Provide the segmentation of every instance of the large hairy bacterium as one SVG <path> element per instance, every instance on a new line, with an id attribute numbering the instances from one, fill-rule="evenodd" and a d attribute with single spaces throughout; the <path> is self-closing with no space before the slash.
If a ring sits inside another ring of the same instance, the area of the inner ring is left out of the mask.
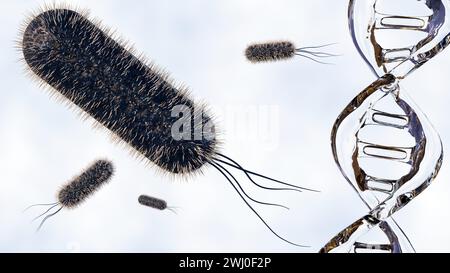
<path id="1" fill-rule="evenodd" d="M 282 240 L 291 243 L 274 232 L 270 227 L 248 202 L 253 202 L 264 205 L 283 206 L 255 200 L 246 193 L 237 180 L 226 167 L 231 167 L 242 172 L 255 186 L 268 190 L 291 190 L 300 191 L 304 188 L 282 182 L 245 169 L 235 161 L 219 152 L 215 126 L 211 116 L 206 113 L 203 106 L 199 105 L 189 98 L 186 88 L 176 86 L 166 73 L 162 73 L 157 67 L 149 62 L 135 56 L 130 49 L 111 38 L 107 30 L 92 22 L 84 14 L 65 8 L 52 8 L 33 16 L 25 27 L 21 44 L 24 58 L 32 72 L 49 85 L 55 93 L 70 101 L 99 124 L 108 129 L 116 140 L 131 147 L 134 152 L 158 166 L 163 172 L 185 176 L 200 172 L 206 164 L 212 166 L 225 177 L 248 206 L 273 233 Z M 180 114 L 173 115 L 173 110 L 178 108 L 188 110 L 194 118 L 183 124 L 194 129 L 181 138 L 174 134 L 173 125 L 179 121 Z M 259 177 L 279 184 L 283 184 L 285 188 L 269 187 L 256 183 L 252 177 Z"/>

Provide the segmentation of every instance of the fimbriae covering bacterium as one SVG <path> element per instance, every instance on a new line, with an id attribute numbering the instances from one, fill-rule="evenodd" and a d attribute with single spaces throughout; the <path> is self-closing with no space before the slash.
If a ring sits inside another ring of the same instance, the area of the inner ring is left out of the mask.
<path id="1" fill-rule="evenodd" d="M 169 76 L 150 62 L 134 55 L 131 48 L 114 40 L 107 29 L 89 20 L 85 14 L 66 8 L 53 7 L 31 17 L 22 34 L 21 46 L 25 63 L 38 78 L 51 87 L 51 92 L 77 106 L 85 115 L 94 119 L 96 124 L 108 129 L 115 140 L 132 148 L 134 154 L 153 163 L 161 169 L 163 173 L 174 174 L 185 177 L 202 172 L 204 166 L 209 165 L 218 170 L 234 188 L 246 204 L 275 235 L 286 242 L 294 244 L 275 233 L 250 204 L 249 201 L 261 204 L 282 207 L 281 205 L 258 201 L 248 195 L 238 181 L 226 167 L 230 167 L 240 171 L 256 186 L 268 190 L 289 190 L 300 191 L 308 189 L 290 184 L 247 170 L 231 158 L 219 152 L 216 127 L 211 115 L 207 113 L 204 106 L 194 102 L 188 95 L 187 88 L 175 85 Z M 200 122 L 192 120 L 188 123 L 197 130 L 201 126 L 202 138 L 195 135 L 196 130 L 190 131 L 191 137 L 178 139 L 172 134 L 173 124 L 179 120 L 179 116 L 173 116 L 172 109 L 181 105 L 196 116 L 200 112 Z M 285 187 L 268 187 L 255 182 L 253 177 L 259 177 L 282 185 Z"/>
<path id="2" fill-rule="evenodd" d="M 36 206 L 51 206 L 45 212 L 33 219 L 33 221 L 43 216 L 56 208 L 56 211 L 46 216 L 41 222 L 38 228 L 38 231 L 48 218 L 52 217 L 64 208 L 72 209 L 77 207 L 101 187 L 110 180 L 114 172 L 113 162 L 103 159 L 96 161 L 78 175 L 72 179 L 57 192 L 57 202 L 48 204 L 36 204 L 28 207 L 27 209 Z"/>

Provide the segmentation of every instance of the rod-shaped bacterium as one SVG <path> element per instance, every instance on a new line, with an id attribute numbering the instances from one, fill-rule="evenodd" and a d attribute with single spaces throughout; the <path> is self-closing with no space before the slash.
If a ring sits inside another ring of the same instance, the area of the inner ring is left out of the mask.
<path id="1" fill-rule="evenodd" d="M 78 206 L 110 180 L 114 172 L 114 168 L 112 162 L 102 159 L 94 162 L 78 175 L 73 178 L 58 191 L 57 196 L 58 201 L 50 204 L 36 204 L 28 207 L 27 209 L 36 206 L 51 206 L 46 211 L 32 220 L 35 220 L 43 216 L 56 208 L 56 211 L 46 216 L 41 222 L 38 228 L 38 231 L 48 218 L 52 217 L 64 208 L 72 209 Z"/>
<path id="2" fill-rule="evenodd" d="M 317 58 L 324 58 L 333 57 L 338 55 L 317 51 L 314 49 L 316 49 L 328 46 L 333 44 L 329 44 L 320 46 L 314 46 L 297 48 L 291 41 L 275 41 L 256 43 L 250 45 L 246 48 L 245 53 L 247 60 L 253 63 L 269 62 L 290 59 L 296 56 L 300 56 L 322 64 L 329 64 L 324 62 L 317 60 Z"/>

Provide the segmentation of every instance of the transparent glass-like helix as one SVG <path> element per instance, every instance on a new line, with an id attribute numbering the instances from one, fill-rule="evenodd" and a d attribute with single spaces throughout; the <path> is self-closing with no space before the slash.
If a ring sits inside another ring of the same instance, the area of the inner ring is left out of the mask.
<path id="1" fill-rule="evenodd" d="M 349 9 L 349 25 L 354 44 L 378 79 L 356 96 L 339 115 L 332 129 L 331 138 L 333 156 L 341 172 L 370 210 L 368 214 L 357 220 L 334 237 L 322 248 L 320 252 L 413 252 L 414 248 L 392 216 L 397 211 L 428 187 L 439 171 L 443 157 L 442 144 L 439 136 L 427 118 L 400 86 L 400 81 L 440 52 L 450 43 L 450 17 L 446 15 L 450 10 L 450 0 L 350 0 Z M 371 243 L 361 241 L 362 237 L 370 231 L 377 231 L 383 234 L 386 241 Z"/>

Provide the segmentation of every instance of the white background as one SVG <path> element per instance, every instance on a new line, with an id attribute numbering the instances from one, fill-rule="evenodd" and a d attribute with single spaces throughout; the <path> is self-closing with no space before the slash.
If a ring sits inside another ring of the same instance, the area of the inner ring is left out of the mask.
<path id="1" fill-rule="evenodd" d="M 244 204 L 223 177 L 210 166 L 203 175 L 183 181 L 164 176 L 130 156 L 128 150 L 111 143 L 107 131 L 91 129 L 91 121 L 82 121 L 74 110 L 54 100 L 24 73 L 20 51 L 15 48 L 15 40 L 20 39 L 19 27 L 29 13 L 42 5 L 43 1 L 1 1 L 0 25 L 0 251 L 50 251 L 167 252 L 176 251 L 305 252 L 316 251 L 340 230 L 364 214 L 366 209 L 339 172 L 333 161 L 329 141 L 331 126 L 342 109 L 357 93 L 374 80 L 372 73 L 354 48 L 348 31 L 347 0 L 308 0 L 150 1 L 80 1 L 68 1 L 83 9 L 90 9 L 92 18 L 97 18 L 134 44 L 137 50 L 171 73 L 173 78 L 189 86 L 194 96 L 219 109 L 238 106 L 272 105 L 280 109 L 276 145 L 268 145 L 262 140 L 233 137 L 239 133 L 229 129 L 222 136 L 225 141 L 222 151 L 250 169 L 300 185 L 321 189 L 321 194 L 262 192 L 247 188 L 261 199 L 286 204 L 291 207 L 290 211 L 255 206 L 277 231 L 290 240 L 312 246 L 304 249 L 286 244 L 271 234 Z M 448 231 L 450 204 L 450 166 L 445 157 L 442 169 L 434 184 L 395 216 L 412 241 L 417 250 L 423 252 L 450 250 L 450 235 Z M 447 50 L 418 70 L 402 83 L 439 131 L 447 154 L 450 143 L 449 103 L 450 99 L 450 50 Z M 76 210 L 65 210 L 47 222 L 42 231 L 35 234 L 37 223 L 29 221 L 44 209 L 37 208 L 21 213 L 29 204 L 55 201 L 57 189 L 97 157 L 107 157 L 114 161 L 117 171 L 114 179 Z M 337 42 L 330 50 L 344 55 L 334 59 L 335 66 L 320 65 L 299 57 L 291 61 L 257 65 L 248 63 L 242 53 L 250 42 L 287 38 L 302 47 Z M 178 216 L 168 211 L 161 212 L 138 205 L 137 198 L 142 193 L 164 198 L 170 205 L 179 207 Z M 216 113 L 220 125 L 227 122 Z"/>

